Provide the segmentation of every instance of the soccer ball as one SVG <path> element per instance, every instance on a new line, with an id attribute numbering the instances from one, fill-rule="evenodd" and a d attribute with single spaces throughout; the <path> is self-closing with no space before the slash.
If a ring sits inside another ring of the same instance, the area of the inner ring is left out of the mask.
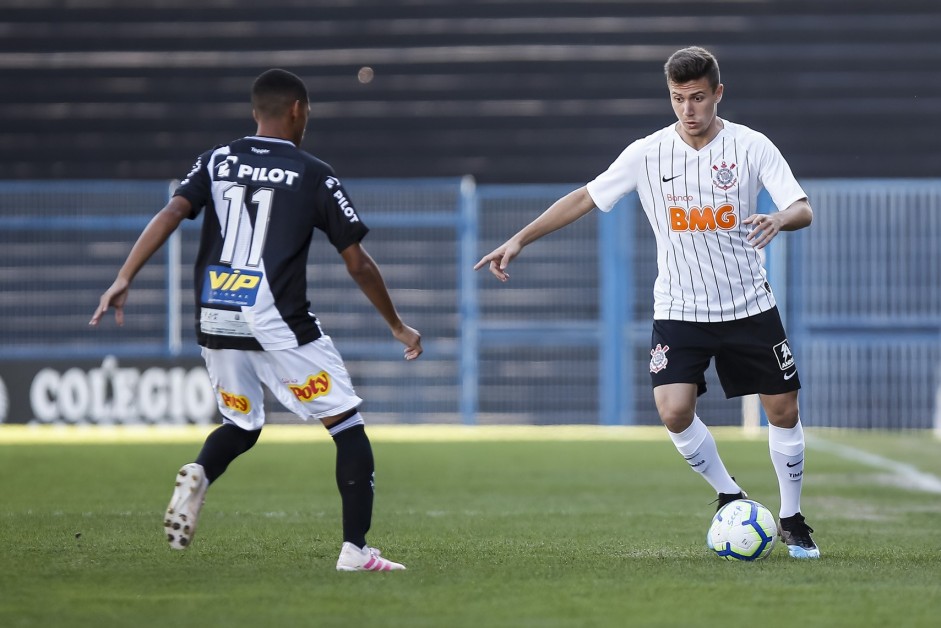
<path id="1" fill-rule="evenodd" d="M 740 499 L 731 502 L 722 507 L 713 518 L 707 534 L 707 546 L 714 551 L 716 555 L 727 560 L 752 561 L 767 558 L 771 553 L 775 544 L 777 533 L 775 518 L 769 509 L 754 500 Z"/>

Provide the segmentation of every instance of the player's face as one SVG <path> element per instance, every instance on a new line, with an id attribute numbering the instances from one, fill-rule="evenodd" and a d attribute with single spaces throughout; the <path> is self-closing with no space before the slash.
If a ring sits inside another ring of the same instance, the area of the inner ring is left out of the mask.
<path id="1" fill-rule="evenodd" d="M 679 121 L 682 134 L 687 137 L 696 138 L 710 135 L 715 130 L 717 105 L 721 99 L 723 91 L 723 85 L 718 85 L 717 89 L 713 91 L 706 77 L 685 83 L 669 83 L 669 88 L 672 106 L 676 116 Z"/>

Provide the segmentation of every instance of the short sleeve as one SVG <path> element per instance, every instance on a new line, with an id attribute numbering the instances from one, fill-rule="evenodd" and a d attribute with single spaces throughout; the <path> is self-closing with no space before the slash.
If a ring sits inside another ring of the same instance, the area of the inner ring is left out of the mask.
<path id="1" fill-rule="evenodd" d="M 761 140 L 759 144 L 759 168 L 758 172 L 759 180 L 770 195 L 774 203 L 779 210 L 784 210 L 795 202 L 807 197 L 807 195 L 795 178 L 788 164 L 778 149 L 767 137 L 759 134 Z"/>
<path id="2" fill-rule="evenodd" d="M 331 174 L 320 181 L 316 194 L 318 209 L 317 227 L 321 229 L 338 252 L 342 252 L 345 248 L 362 240 L 369 231 L 368 227 L 363 223 L 348 194 L 339 179 Z"/>
<path id="3" fill-rule="evenodd" d="M 204 206 L 209 203 L 211 192 L 211 181 L 208 169 L 212 151 L 208 151 L 198 157 L 190 171 L 182 181 L 175 191 L 173 196 L 181 196 L 189 201 L 193 209 L 189 217 L 191 219 L 196 218 Z"/>
<path id="4" fill-rule="evenodd" d="M 605 212 L 609 212 L 622 197 L 636 190 L 638 183 L 637 177 L 642 160 L 644 140 L 638 140 L 629 145 L 607 169 L 586 185 L 587 191 L 598 208 Z"/>

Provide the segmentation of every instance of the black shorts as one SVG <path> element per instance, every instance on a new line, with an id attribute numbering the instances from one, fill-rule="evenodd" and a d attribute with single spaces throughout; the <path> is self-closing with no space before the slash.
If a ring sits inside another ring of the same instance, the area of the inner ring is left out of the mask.
<path id="1" fill-rule="evenodd" d="M 764 394 L 777 394 L 798 390 L 800 385 L 796 364 L 776 307 L 760 314 L 739 320 L 708 323 L 668 320 L 654 320 L 652 333 L 650 370 L 653 387 L 673 383 L 693 383 L 698 385 L 698 395 L 706 392 L 705 372 L 714 356 L 717 374 L 727 398 L 759 393 Z"/>

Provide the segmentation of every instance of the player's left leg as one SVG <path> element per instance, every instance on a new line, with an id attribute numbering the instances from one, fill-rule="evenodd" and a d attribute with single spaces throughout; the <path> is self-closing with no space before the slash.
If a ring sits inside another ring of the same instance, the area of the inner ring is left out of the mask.
<path id="1" fill-rule="evenodd" d="M 805 522 L 799 510 L 804 466 L 804 438 L 799 416 L 797 397 L 800 383 L 796 364 L 777 307 L 753 316 L 724 324 L 727 328 L 722 343 L 722 349 L 716 354 L 716 371 L 728 398 L 758 393 L 769 420 L 769 445 L 774 469 L 778 479 L 781 498 L 781 509 L 779 513 L 779 528 L 793 558 L 819 558 L 819 550 L 810 535 L 813 531 Z"/>
<path id="2" fill-rule="evenodd" d="M 343 543 L 336 567 L 338 571 L 388 571 L 405 569 L 404 565 L 381 557 L 379 550 L 367 545 L 366 534 L 371 526 L 374 496 L 374 459 L 370 442 L 366 434 L 362 416 L 354 410 L 335 418 L 322 420 L 336 444 L 336 480 L 342 503 Z"/>
<path id="3" fill-rule="evenodd" d="M 366 534 L 370 530 L 374 496 L 374 460 L 371 444 L 366 434 L 363 419 L 357 410 L 362 401 L 356 394 L 341 358 L 329 337 L 323 336 L 315 341 L 293 349 L 265 352 L 269 367 L 264 381 L 284 406 L 305 420 L 320 420 L 328 430 L 336 446 L 336 480 L 342 503 L 343 542 L 336 568 L 340 571 L 385 571 L 406 569 L 403 565 L 381 557 L 379 550 L 367 545 Z"/>
<path id="4" fill-rule="evenodd" d="M 769 448 L 773 466 L 778 480 L 782 507 L 779 512 L 779 532 L 788 547 L 791 556 L 797 558 L 819 558 L 820 552 L 811 536 L 813 529 L 805 523 L 800 504 L 804 467 L 805 441 L 798 410 L 797 391 L 772 395 L 759 395 L 769 421 Z"/>

